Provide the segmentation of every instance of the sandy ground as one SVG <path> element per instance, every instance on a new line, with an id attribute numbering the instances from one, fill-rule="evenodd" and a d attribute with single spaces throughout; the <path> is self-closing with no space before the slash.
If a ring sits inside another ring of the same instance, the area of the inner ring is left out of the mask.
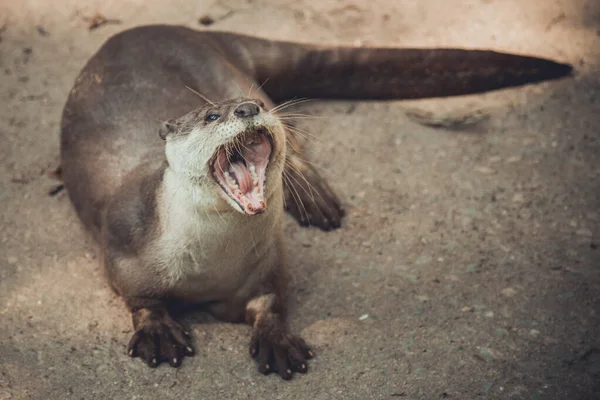
<path id="1" fill-rule="evenodd" d="M 0 5 L 0 139 L 0 399 L 379 399 L 600 399 L 600 88 L 600 3 L 596 0 L 495 0 L 413 1 L 406 0 L 186 1 L 146 1 L 4 0 Z M 193 329 L 198 356 L 186 360 L 178 371 L 165 365 L 153 371 L 124 353 L 131 331 L 129 316 L 102 279 L 99 265 L 64 194 L 52 198 L 46 194 L 54 182 L 43 175 L 58 162 L 59 119 L 66 96 L 79 69 L 108 36 L 126 28 L 157 21 L 205 29 L 228 30 L 302 41 L 391 45 L 484 47 L 550 57 L 576 64 L 576 78 L 461 99 L 402 102 L 313 102 L 297 108 L 320 117 L 302 124 L 320 139 L 311 144 L 314 156 L 345 199 L 350 213 L 342 230 L 330 233 L 302 229 L 288 219 L 289 246 L 293 259 L 292 326 L 314 344 L 319 356 L 310 365 L 310 373 L 288 382 L 258 374 L 247 352 L 248 326 L 217 323 L 198 313 L 183 319 Z M 409 107 L 432 111 L 439 117 L 483 108 L 491 118 L 465 131 L 435 129 L 413 122 L 402 109 Z M 122 21 L 89 32 L 85 18 L 98 13 Z M 217 21 L 206 29 L 197 20 L 206 13 Z"/>

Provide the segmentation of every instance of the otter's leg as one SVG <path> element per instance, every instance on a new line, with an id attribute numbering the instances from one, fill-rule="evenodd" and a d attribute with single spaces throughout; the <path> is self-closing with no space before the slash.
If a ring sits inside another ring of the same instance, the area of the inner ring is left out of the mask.
<path id="1" fill-rule="evenodd" d="M 316 226 L 323 230 L 327 231 L 341 227 L 341 221 L 345 213 L 340 200 L 322 176 L 304 159 L 307 155 L 302 154 L 302 147 L 292 131 L 288 129 L 286 135 L 289 143 L 284 174 L 285 209 L 290 214 L 303 226 Z"/>
<path id="2" fill-rule="evenodd" d="M 257 362 L 259 371 L 265 375 L 275 371 L 285 380 L 291 379 L 293 372 L 306 373 L 308 369 L 307 360 L 313 357 L 313 352 L 303 339 L 290 332 L 285 320 L 285 314 L 278 298 L 275 294 L 269 293 L 254 298 L 246 305 L 246 322 L 252 327 L 253 331 L 249 349 L 251 355 Z"/>
<path id="3" fill-rule="evenodd" d="M 136 297 L 126 298 L 126 303 L 132 314 L 132 319 L 135 332 L 129 343 L 127 351 L 131 357 L 139 357 L 145 361 L 148 366 L 154 368 L 164 361 L 168 362 L 173 367 L 179 367 L 184 356 L 192 356 L 194 352 L 189 343 L 189 335 L 169 314 L 166 303 L 161 300 Z"/>

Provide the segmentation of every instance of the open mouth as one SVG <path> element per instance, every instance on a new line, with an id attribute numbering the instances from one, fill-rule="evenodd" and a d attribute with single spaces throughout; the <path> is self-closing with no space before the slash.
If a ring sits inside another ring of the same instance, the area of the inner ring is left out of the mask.
<path id="1" fill-rule="evenodd" d="M 267 206 L 264 194 L 264 186 L 267 168 L 272 150 L 272 144 L 265 128 L 259 128 L 252 131 L 246 132 L 238 136 L 235 141 L 219 148 L 213 160 L 212 165 L 213 176 L 227 195 L 239 205 L 246 214 L 253 215 L 264 212 Z"/>

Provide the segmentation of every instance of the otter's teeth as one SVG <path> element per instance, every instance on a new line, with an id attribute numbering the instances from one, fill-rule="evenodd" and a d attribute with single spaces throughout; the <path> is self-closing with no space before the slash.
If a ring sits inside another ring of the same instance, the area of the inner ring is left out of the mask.
<path id="1" fill-rule="evenodd" d="M 256 186 L 258 183 L 259 178 L 256 172 L 256 170 L 255 165 L 250 163 L 248 168 L 251 174 L 253 184 Z"/>
<path id="2" fill-rule="evenodd" d="M 239 188 L 236 182 L 227 170 L 226 172 L 225 170 L 224 174 L 227 182 L 230 187 L 231 185 L 231 187 L 239 190 Z"/>

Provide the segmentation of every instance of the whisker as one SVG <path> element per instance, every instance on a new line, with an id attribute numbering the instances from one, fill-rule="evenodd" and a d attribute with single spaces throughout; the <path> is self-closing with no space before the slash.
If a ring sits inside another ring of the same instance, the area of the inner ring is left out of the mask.
<path id="1" fill-rule="evenodd" d="M 287 185 L 290 190 L 290 194 L 291 194 L 294 201 L 298 207 L 299 212 L 300 210 L 301 218 L 304 214 L 304 218 L 308 221 L 308 214 L 302 200 L 297 191 L 293 185 L 290 180 L 289 174 L 285 170 L 282 176 L 287 184 Z"/>
<path id="2" fill-rule="evenodd" d="M 247 166 L 249 163 L 247 159 L 245 159 L 244 155 L 240 148 L 238 146 L 240 145 L 244 147 L 246 147 L 241 143 L 236 140 L 236 142 L 234 142 L 234 147 L 235 149 L 245 162 Z"/>
<path id="3" fill-rule="evenodd" d="M 274 114 L 275 113 L 280 110 L 284 107 L 290 105 L 294 103 L 295 99 L 291 99 L 293 100 L 289 100 L 282 103 L 273 107 L 269 112 Z"/>
<path id="4" fill-rule="evenodd" d="M 184 85 L 186 88 L 210 104 L 214 106 L 215 106 L 215 103 L 210 100 L 199 92 L 193 89 L 186 85 Z"/>
<path id="5" fill-rule="evenodd" d="M 212 204 L 214 209 L 218 215 L 220 219 L 224 222 L 225 222 L 225 220 L 220 213 L 216 205 L 216 204 L 212 203 L 214 204 Z"/>
<path id="6" fill-rule="evenodd" d="M 298 98 L 300 99 L 292 99 L 282 103 L 278 105 L 269 111 L 274 113 L 282 110 L 291 106 L 307 102 L 314 101 L 314 99 L 302 98 Z"/>
<path id="7" fill-rule="evenodd" d="M 286 142 L 288 146 L 289 145 L 294 152 L 296 154 L 300 154 L 302 149 L 296 147 L 295 145 L 296 144 L 290 141 L 290 140 L 286 138 Z"/>
<path id="8" fill-rule="evenodd" d="M 277 118 L 281 121 L 286 121 L 305 120 L 311 120 L 322 119 L 325 117 L 306 116 L 287 116 L 283 117 L 279 117 Z"/>
<path id="9" fill-rule="evenodd" d="M 288 125 L 287 123 L 281 123 L 294 134 L 296 134 L 308 140 L 314 140 L 318 141 L 322 143 L 326 142 L 322 139 L 314 135 L 307 131 L 292 125 Z"/>
<path id="10" fill-rule="evenodd" d="M 244 92 L 241 88 L 237 83 L 235 80 L 233 81 L 240 93 L 242 97 L 244 96 Z"/>
<path id="11" fill-rule="evenodd" d="M 327 201 L 323 197 L 319 191 L 307 180 L 303 173 L 294 166 L 289 162 L 285 164 L 296 172 L 304 181 L 307 185 L 310 191 L 310 193 L 302 186 L 300 186 L 311 198 L 312 202 L 316 204 L 315 198 L 312 194 L 313 192 L 316 193 L 326 206 L 329 212 L 331 210 Z M 294 177 L 290 175 L 291 179 L 292 178 L 300 185 L 300 184 Z M 321 211 L 321 215 L 324 216 L 324 215 Z"/>
<path id="12" fill-rule="evenodd" d="M 268 82 L 270 78 L 266 78 L 264 82 L 258 87 L 257 91 L 260 91 L 264 85 Z"/>
<path id="13" fill-rule="evenodd" d="M 295 154 L 299 159 L 317 169 L 319 169 L 325 172 L 326 173 L 333 175 L 337 180 L 341 180 L 341 175 L 336 175 L 333 171 L 315 163 L 308 160 L 300 156 L 298 155 L 300 154 Z"/>
<path id="14" fill-rule="evenodd" d="M 314 119 L 322 119 L 326 117 L 311 115 L 312 114 L 300 113 L 284 113 L 282 114 L 276 114 L 277 118 L 297 117 L 304 117 Z"/>
<path id="15" fill-rule="evenodd" d="M 256 243 L 253 236 L 252 230 L 251 228 L 248 232 L 250 233 L 250 235 L 254 250 L 255 250 L 255 254 L 258 258 L 259 256 L 258 250 L 257 248 Z"/>
<path id="16" fill-rule="evenodd" d="M 299 207 L 299 210 L 302 216 L 302 211 L 304 211 L 304 214 L 307 221 L 308 221 L 308 214 L 304 205 L 297 191 L 293 185 L 291 183 L 289 178 L 289 174 L 284 168 L 283 176 L 282 174 L 283 179 L 287 182 L 287 186 L 291 189 L 290 193 L 295 202 L 297 206 L 301 206 L 301 210 Z"/>
<path id="17" fill-rule="evenodd" d="M 295 172 L 306 182 L 310 189 L 311 193 L 307 192 L 302 186 L 298 180 L 291 174 L 289 174 L 289 177 L 295 181 L 305 192 L 310 197 L 314 204 L 315 200 L 313 195 L 312 194 L 313 191 L 312 186 L 306 179 L 302 173 L 290 163 L 286 163 L 286 164 L 289 168 Z"/>

